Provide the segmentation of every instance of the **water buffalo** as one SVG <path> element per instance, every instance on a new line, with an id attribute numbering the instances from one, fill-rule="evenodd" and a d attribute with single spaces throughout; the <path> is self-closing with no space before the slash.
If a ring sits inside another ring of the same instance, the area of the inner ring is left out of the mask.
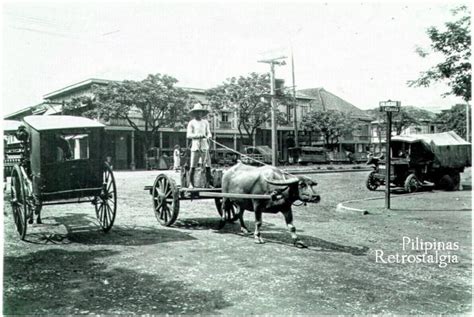
<path id="1" fill-rule="evenodd" d="M 223 206 L 224 210 L 231 208 L 232 204 L 237 207 L 237 212 L 242 232 L 246 234 L 249 232 L 244 223 L 243 216 L 245 210 L 254 211 L 255 215 L 255 228 L 254 237 L 256 243 L 265 243 L 261 236 L 260 229 L 262 222 L 262 213 L 276 213 L 280 212 L 284 215 L 286 223 L 294 243 L 298 247 L 304 247 L 304 245 L 298 238 L 296 234 L 296 229 L 293 224 L 292 204 L 298 200 L 305 202 L 312 202 L 316 203 L 320 201 L 320 196 L 315 192 L 314 187 L 317 183 L 306 177 L 302 177 L 288 176 L 279 169 L 269 166 L 255 167 L 246 165 L 239 162 L 231 168 L 224 172 L 222 179 L 222 193 L 228 193 L 251 194 L 263 194 L 272 195 L 273 199 L 226 198 L 223 199 Z M 222 212 L 224 223 L 226 212 Z"/>

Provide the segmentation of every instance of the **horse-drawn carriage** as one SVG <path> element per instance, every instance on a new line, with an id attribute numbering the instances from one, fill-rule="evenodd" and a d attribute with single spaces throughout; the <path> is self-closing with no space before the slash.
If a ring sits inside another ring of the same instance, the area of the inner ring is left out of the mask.
<path id="1" fill-rule="evenodd" d="M 460 187 L 460 174 L 466 166 L 470 166 L 471 158 L 471 145 L 460 137 L 455 132 L 451 131 L 450 132 L 431 134 L 424 134 L 409 136 L 393 136 L 390 148 L 391 156 L 391 168 L 390 179 L 391 183 L 398 187 L 402 187 L 407 192 L 412 192 L 416 191 L 424 185 L 434 184 L 435 187 L 448 190 L 454 190 Z M 385 161 L 373 157 L 369 159 L 368 164 L 373 164 L 374 168 L 367 178 L 366 185 L 369 190 L 376 190 L 380 185 L 385 185 L 386 165 Z"/>
<path id="2" fill-rule="evenodd" d="M 33 223 L 34 214 L 37 214 L 37 222 L 41 223 L 40 213 L 43 206 L 60 204 L 89 202 L 94 205 L 97 217 L 101 228 L 106 232 L 112 228 L 115 219 L 117 206 L 116 186 L 115 181 L 111 168 L 105 162 L 104 148 L 103 144 L 104 136 L 104 124 L 82 117 L 64 116 L 28 116 L 23 119 L 23 125 L 19 127 L 16 133 L 16 137 L 21 143 L 21 161 L 13 167 L 11 174 L 11 205 L 16 227 L 21 239 L 25 239 L 28 223 Z"/>

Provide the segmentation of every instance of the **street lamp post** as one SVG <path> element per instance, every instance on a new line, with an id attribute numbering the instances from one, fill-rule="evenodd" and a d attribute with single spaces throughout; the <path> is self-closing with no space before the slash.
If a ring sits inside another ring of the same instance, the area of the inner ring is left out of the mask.
<path id="1" fill-rule="evenodd" d="M 278 145 L 277 138 L 277 130 L 276 113 L 275 90 L 275 65 L 283 66 L 287 63 L 283 60 L 287 56 L 281 56 L 281 57 L 265 60 L 260 60 L 257 62 L 270 64 L 270 84 L 271 90 L 270 94 L 271 100 L 271 132 L 272 138 L 271 136 L 272 142 L 272 165 L 277 167 L 277 150 L 278 152 L 277 143 Z"/>
<path id="2" fill-rule="evenodd" d="M 392 120 L 392 112 L 400 112 L 401 101 L 393 101 L 389 100 L 387 101 L 381 101 L 379 104 L 381 112 L 387 112 L 386 141 L 386 166 L 385 173 L 386 171 L 385 186 L 385 203 L 386 209 L 390 209 L 390 186 L 391 180 L 390 182 L 391 170 L 391 161 L 390 144 L 391 140 Z"/>

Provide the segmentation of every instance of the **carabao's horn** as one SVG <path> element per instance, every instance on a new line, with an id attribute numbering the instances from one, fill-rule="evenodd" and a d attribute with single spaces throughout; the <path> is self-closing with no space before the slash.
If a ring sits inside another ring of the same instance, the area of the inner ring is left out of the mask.
<path id="1" fill-rule="evenodd" d="M 298 178 L 294 177 L 288 179 L 282 180 L 270 180 L 264 177 L 263 177 L 266 182 L 272 185 L 279 186 L 287 186 L 298 182 L 299 180 Z"/>

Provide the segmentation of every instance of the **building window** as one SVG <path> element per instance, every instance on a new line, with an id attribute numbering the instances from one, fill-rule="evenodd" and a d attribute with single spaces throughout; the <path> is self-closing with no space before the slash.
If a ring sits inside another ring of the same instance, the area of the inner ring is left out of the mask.
<path id="1" fill-rule="evenodd" d="M 228 122 L 229 120 L 229 113 L 227 112 L 222 112 L 221 115 L 221 122 Z"/>

